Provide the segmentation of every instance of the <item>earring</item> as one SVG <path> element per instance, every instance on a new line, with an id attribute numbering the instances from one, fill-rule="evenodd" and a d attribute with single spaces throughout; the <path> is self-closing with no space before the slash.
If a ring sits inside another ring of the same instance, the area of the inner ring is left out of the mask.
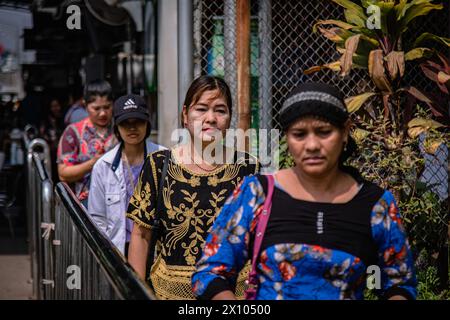
<path id="1" fill-rule="evenodd" d="M 348 151 L 347 150 L 347 142 L 344 142 L 343 149 L 344 152 Z"/>

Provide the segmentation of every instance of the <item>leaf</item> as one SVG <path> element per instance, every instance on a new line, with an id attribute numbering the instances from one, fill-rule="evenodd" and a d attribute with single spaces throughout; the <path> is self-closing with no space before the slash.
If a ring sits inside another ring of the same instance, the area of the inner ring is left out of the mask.
<path id="1" fill-rule="evenodd" d="M 412 127 L 414 128 L 409 128 L 407 132 L 408 132 L 408 136 L 414 139 L 418 136 L 423 132 L 425 131 L 425 129 L 421 127 Z"/>
<path id="2" fill-rule="evenodd" d="M 392 89 L 390 83 L 385 74 L 385 70 L 383 62 L 383 51 L 380 49 L 370 51 L 368 66 L 370 76 L 377 87 L 381 92 L 385 93 L 387 92 L 392 93 Z"/>
<path id="3" fill-rule="evenodd" d="M 364 69 L 368 68 L 368 55 L 366 55 L 354 54 L 353 57 L 352 62 L 353 60 L 353 68 L 364 68 Z"/>
<path id="4" fill-rule="evenodd" d="M 411 138 L 415 138 L 423 132 L 425 132 L 431 129 L 436 129 L 444 126 L 444 125 L 438 122 L 431 119 L 419 118 L 413 118 L 408 124 L 408 134 Z"/>
<path id="5" fill-rule="evenodd" d="M 405 90 L 406 91 L 417 99 L 428 104 L 431 104 L 432 102 L 432 101 L 416 88 L 412 86 L 409 87 L 407 87 L 399 90 L 401 91 Z"/>
<path id="6" fill-rule="evenodd" d="M 318 28 L 322 35 L 326 37 L 328 39 L 334 42 L 342 42 L 345 40 L 337 33 L 342 29 L 338 28 L 333 28 L 327 29 L 319 27 Z"/>
<path id="7" fill-rule="evenodd" d="M 392 80 L 396 79 L 398 75 L 402 78 L 404 74 L 405 68 L 405 61 L 404 52 L 402 51 L 392 51 L 384 58 L 387 62 L 387 68 L 390 76 Z"/>
<path id="8" fill-rule="evenodd" d="M 351 29 L 351 32 L 358 33 L 360 33 L 368 37 L 369 38 L 375 39 L 377 38 L 377 34 L 376 34 L 375 30 L 368 29 L 365 25 L 365 27 L 355 27 Z"/>
<path id="9" fill-rule="evenodd" d="M 439 82 L 438 79 L 438 74 L 439 73 L 435 72 L 426 66 L 426 64 L 421 64 L 420 66 L 425 76 L 431 80 L 435 82 Z"/>
<path id="10" fill-rule="evenodd" d="M 356 96 L 350 97 L 345 100 L 348 112 L 352 113 L 355 112 L 360 109 L 363 104 L 371 97 L 377 94 L 373 92 L 367 92 Z"/>
<path id="11" fill-rule="evenodd" d="M 354 28 L 355 26 L 353 25 L 340 20 L 334 20 L 330 19 L 332 20 L 320 20 L 315 23 L 313 27 L 313 32 L 317 32 L 317 26 L 322 25 L 335 25 L 343 29 L 348 30 Z"/>
<path id="12" fill-rule="evenodd" d="M 440 71 L 437 76 L 439 83 L 445 84 L 446 82 L 450 81 L 450 74 L 448 74 L 444 72 Z"/>
<path id="13" fill-rule="evenodd" d="M 407 92 L 418 100 L 424 102 L 428 105 L 435 116 L 439 117 L 443 117 L 442 113 L 437 109 L 435 107 L 433 104 L 433 101 L 432 101 L 420 91 L 416 88 L 412 86 L 402 88 L 397 91 L 405 91 Z"/>
<path id="14" fill-rule="evenodd" d="M 329 69 L 333 71 L 338 72 L 340 71 L 340 63 L 339 61 L 335 61 L 335 62 L 330 63 L 319 66 L 314 66 L 302 72 L 307 75 L 320 71 L 324 69 Z"/>
<path id="15" fill-rule="evenodd" d="M 406 5 L 400 18 L 399 29 L 401 33 L 405 31 L 409 23 L 417 17 L 427 15 L 430 11 L 435 10 L 439 10 L 443 9 L 443 4 L 432 4 L 430 0 L 413 0 L 411 4 Z"/>
<path id="16" fill-rule="evenodd" d="M 427 139 L 424 144 L 424 149 L 426 153 L 431 154 L 435 154 L 438 149 L 444 142 L 442 139 Z"/>
<path id="17" fill-rule="evenodd" d="M 405 54 L 405 61 L 411 61 L 417 59 L 419 59 L 425 57 L 430 57 L 432 53 L 432 50 L 428 48 L 422 48 L 416 48 L 409 51 Z"/>
<path id="18" fill-rule="evenodd" d="M 447 46 L 450 46 L 450 38 L 440 37 L 430 33 L 426 32 L 424 33 L 422 33 L 415 41 L 413 45 L 413 47 L 418 47 L 420 43 L 430 40 L 438 42 Z"/>
<path id="19" fill-rule="evenodd" d="M 348 22 L 360 27 L 365 27 L 366 25 L 366 18 L 362 18 L 357 12 L 350 10 L 345 10 L 344 13 L 345 18 Z"/>
<path id="20" fill-rule="evenodd" d="M 404 15 L 406 11 L 407 8 L 404 7 L 407 5 L 407 0 L 400 0 L 398 4 L 395 7 L 395 9 L 397 13 L 397 21 L 401 19 Z M 410 6 L 409 4 L 408 7 Z"/>
<path id="21" fill-rule="evenodd" d="M 368 135 L 369 137 L 370 132 L 369 131 L 358 128 L 356 128 L 352 133 L 351 135 L 354 139 L 357 144 L 361 144 Z"/>
<path id="22" fill-rule="evenodd" d="M 450 72 L 450 61 L 444 56 L 440 53 L 438 53 L 438 57 L 442 62 L 444 66 L 444 70 L 447 72 Z"/>
<path id="23" fill-rule="evenodd" d="M 411 120 L 408 124 L 408 126 L 409 128 L 414 127 L 423 127 L 427 129 L 436 129 L 444 126 L 444 125 L 436 121 L 431 119 L 427 119 L 418 117 Z"/>
<path id="24" fill-rule="evenodd" d="M 341 71 L 340 72 L 341 76 L 345 76 L 348 75 L 351 69 L 353 60 L 353 54 L 356 52 L 361 35 L 359 34 L 358 34 L 351 37 L 346 40 L 345 45 L 346 50 L 344 54 L 342 56 L 340 60 Z"/>
<path id="25" fill-rule="evenodd" d="M 364 8 L 368 8 L 371 5 L 375 4 L 378 1 L 376 0 L 361 0 L 362 5 Z"/>
<path id="26" fill-rule="evenodd" d="M 439 78 L 439 74 L 443 71 L 439 71 L 443 69 L 443 68 L 437 64 L 431 61 L 427 61 L 426 63 L 419 64 L 425 76 L 437 84 L 441 91 L 447 94 L 448 94 L 448 90 L 445 85 L 445 82 L 441 82 L 440 80 L 445 80 L 445 73 L 443 72 Z M 433 70 L 427 67 L 430 66 L 435 69 L 437 69 L 438 70 Z"/>
<path id="27" fill-rule="evenodd" d="M 393 2 L 384 2 L 378 1 L 376 4 L 380 9 L 381 30 L 384 35 L 388 35 L 390 32 L 389 27 L 393 20 L 395 20 L 395 11 L 394 7 L 395 3 Z"/>
<path id="28" fill-rule="evenodd" d="M 362 7 L 361 7 L 352 1 L 348 0 L 332 0 L 332 1 L 346 9 L 345 15 L 348 22 L 356 25 L 364 27 L 365 26 L 365 22 L 367 18 Z M 350 16 L 356 20 L 351 19 L 347 19 L 347 16 Z"/>

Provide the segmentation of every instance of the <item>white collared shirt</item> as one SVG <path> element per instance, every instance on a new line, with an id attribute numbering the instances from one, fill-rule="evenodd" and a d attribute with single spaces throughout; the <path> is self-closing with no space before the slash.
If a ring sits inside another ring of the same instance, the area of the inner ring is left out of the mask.
<path id="1" fill-rule="evenodd" d="M 128 204 L 126 200 L 126 191 L 125 180 L 123 174 L 123 164 L 121 159 L 118 166 L 114 171 L 112 166 L 117 153 L 121 144 L 119 144 L 100 158 L 93 167 L 89 192 L 88 203 L 88 212 L 96 225 L 123 254 L 125 250 L 126 232 L 126 218 L 125 214 L 127 210 Z M 147 155 L 157 151 L 167 149 L 154 143 L 147 139 L 146 141 Z"/>

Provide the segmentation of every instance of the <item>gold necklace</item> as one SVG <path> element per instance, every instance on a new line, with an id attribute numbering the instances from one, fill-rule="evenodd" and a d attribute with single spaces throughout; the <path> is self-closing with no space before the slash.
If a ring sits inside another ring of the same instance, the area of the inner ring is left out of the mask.
<path id="1" fill-rule="evenodd" d="M 218 165 L 217 164 L 214 168 L 210 169 L 206 169 L 197 164 L 192 157 L 192 156 L 191 154 L 191 159 L 194 165 L 202 170 L 207 172 L 211 172 L 215 170 L 220 166 Z"/>
<path id="2" fill-rule="evenodd" d="M 122 160 L 125 165 L 126 170 L 132 187 L 133 192 L 135 188 L 134 177 L 132 173 L 131 167 L 128 160 L 126 155 L 124 154 L 126 153 L 122 153 Z"/>

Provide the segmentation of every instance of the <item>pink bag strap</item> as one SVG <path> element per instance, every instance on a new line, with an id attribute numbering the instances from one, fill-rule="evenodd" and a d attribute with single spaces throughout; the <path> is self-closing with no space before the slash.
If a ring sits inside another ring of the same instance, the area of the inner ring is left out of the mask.
<path id="1" fill-rule="evenodd" d="M 262 242 L 266 228 L 270 215 L 272 203 L 272 197 L 274 189 L 274 179 L 273 175 L 266 175 L 268 182 L 268 189 L 262 211 L 259 218 L 257 225 L 256 230 L 254 241 L 252 261 L 252 268 L 250 274 L 256 275 L 256 267 L 259 253 Z"/>

